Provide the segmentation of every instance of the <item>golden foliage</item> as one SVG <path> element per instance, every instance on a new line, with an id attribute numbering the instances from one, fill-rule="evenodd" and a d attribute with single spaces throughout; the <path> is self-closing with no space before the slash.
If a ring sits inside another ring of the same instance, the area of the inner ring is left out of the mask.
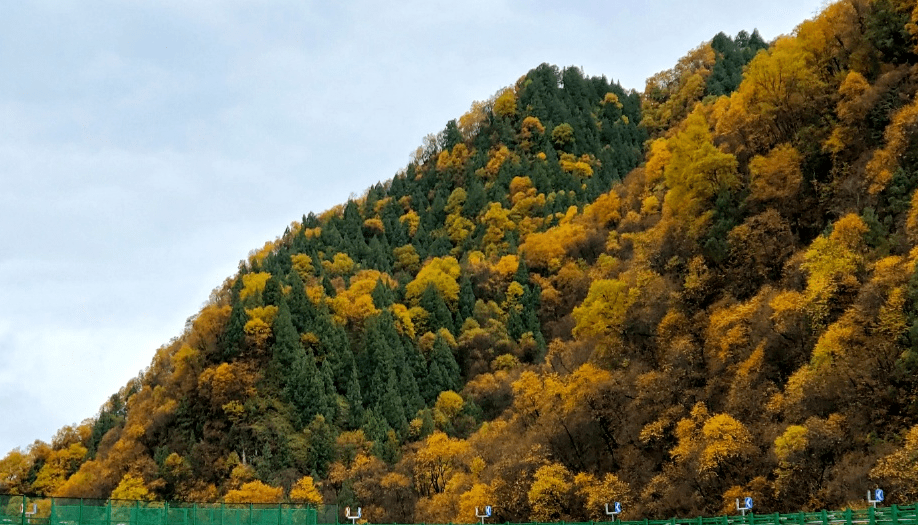
<path id="1" fill-rule="evenodd" d="M 241 488 L 228 491 L 224 499 L 226 503 L 281 503 L 283 496 L 283 488 L 270 486 L 260 481 L 257 480 L 242 484 Z"/>
<path id="2" fill-rule="evenodd" d="M 321 495 L 315 484 L 314 479 L 310 476 L 302 476 L 291 489 L 289 497 L 292 502 L 309 504 L 317 506 L 322 504 L 323 500 Z"/>
<path id="3" fill-rule="evenodd" d="M 604 521 L 609 518 L 605 513 L 606 506 L 616 501 L 622 503 L 623 507 L 628 507 L 632 501 L 631 490 L 628 484 L 611 473 L 606 473 L 601 480 L 596 478 L 593 474 L 579 473 L 573 478 L 577 493 L 584 499 L 589 519 L 597 521 Z"/>
<path id="4" fill-rule="evenodd" d="M 212 407 L 219 408 L 233 401 L 241 403 L 256 393 L 255 386 L 257 376 L 250 366 L 240 362 L 228 363 L 224 362 L 219 365 L 208 367 L 200 375 L 198 379 L 199 389 L 202 396 L 210 400 Z"/>
<path id="5" fill-rule="evenodd" d="M 658 73 L 647 79 L 642 100 L 642 126 L 646 127 L 653 138 L 671 128 L 686 116 L 703 97 L 706 81 L 716 60 L 716 55 L 710 44 L 703 44 L 682 57 L 673 68 Z"/>
<path id="6" fill-rule="evenodd" d="M 602 279 L 593 282 L 590 286 L 589 293 L 581 305 L 575 308 L 572 314 L 577 323 L 572 333 L 578 337 L 590 337 L 603 338 L 619 334 L 627 315 L 628 310 L 637 298 L 639 291 L 630 287 L 625 282 L 615 279 Z"/>
<path id="7" fill-rule="evenodd" d="M 382 220 L 377 217 L 372 217 L 367 219 L 363 223 L 363 227 L 366 232 L 369 232 L 370 235 L 377 235 L 385 233 L 385 228 Z"/>
<path id="8" fill-rule="evenodd" d="M 527 494 L 530 507 L 530 514 L 529 519 L 534 522 L 549 522 L 561 520 L 566 517 L 572 482 L 571 473 L 561 464 L 553 463 L 540 467 L 535 473 L 533 482 Z"/>
<path id="9" fill-rule="evenodd" d="M 401 271 L 412 273 L 416 273 L 420 268 L 420 258 L 414 246 L 410 244 L 406 244 L 406 245 L 394 248 L 393 253 L 395 260 L 394 269 L 396 272 Z"/>
<path id="10" fill-rule="evenodd" d="M 791 455 L 799 453 L 805 450 L 807 445 L 807 427 L 800 425 L 789 425 L 783 434 L 775 439 L 774 445 L 775 453 L 779 461 L 786 462 Z"/>
<path id="11" fill-rule="evenodd" d="M 448 437 L 444 432 L 436 431 L 425 439 L 415 456 L 414 477 L 417 490 L 422 494 L 427 495 L 443 492 L 450 479 L 463 464 L 463 457 L 469 449 L 469 445 L 466 441 Z"/>
<path id="12" fill-rule="evenodd" d="M 153 499 L 153 495 L 149 492 L 142 479 L 127 472 L 122 478 L 118 485 L 113 491 L 110 497 L 114 500 L 139 500 L 148 501 Z"/>
<path id="13" fill-rule="evenodd" d="M 885 188 L 892 179 L 893 173 L 898 166 L 899 160 L 911 144 L 918 127 L 918 99 L 898 110 L 893 114 L 892 121 L 885 131 L 885 146 L 875 152 L 866 168 L 866 172 L 870 185 L 868 189 L 871 194 L 877 194 Z"/>
<path id="14" fill-rule="evenodd" d="M 908 501 L 918 499 L 918 426 L 913 426 L 906 434 L 902 446 L 897 450 L 881 458 L 870 472 L 872 478 L 883 480 L 890 484 L 889 488 L 904 500 Z"/>
<path id="15" fill-rule="evenodd" d="M 464 143 L 459 143 L 453 147 L 452 152 L 442 151 L 439 155 L 437 161 L 437 170 L 447 172 L 460 173 L 464 170 L 466 162 L 472 153 Z"/>
<path id="16" fill-rule="evenodd" d="M 371 294 L 379 282 L 393 289 L 398 285 L 390 276 L 377 270 L 360 270 L 350 280 L 350 287 L 336 295 L 329 303 L 334 313 L 335 321 L 341 324 L 359 324 L 369 317 L 378 314 L 379 310 L 375 307 Z"/>
<path id="17" fill-rule="evenodd" d="M 741 134 L 754 151 L 763 151 L 776 143 L 789 141 L 802 122 L 802 116 L 806 114 L 806 106 L 812 103 L 824 89 L 824 84 L 811 65 L 812 54 L 794 37 L 779 37 L 768 51 L 758 53 L 748 65 L 742 84 L 730 97 L 728 107 L 721 110 L 715 127 L 719 135 Z"/>
<path id="18" fill-rule="evenodd" d="M 620 211 L 621 201 L 618 195 L 615 191 L 610 191 L 599 196 L 591 203 L 585 206 L 582 217 L 593 227 L 606 227 L 617 221 L 621 218 Z"/>
<path id="19" fill-rule="evenodd" d="M 494 256 L 506 249 L 507 244 L 504 240 L 507 232 L 515 229 L 516 225 L 510 217 L 511 210 L 507 210 L 498 202 L 492 202 L 484 212 L 480 215 L 480 222 L 488 227 L 481 242 L 487 256 Z"/>
<path id="20" fill-rule="evenodd" d="M 707 201 L 722 190 L 737 188 L 740 182 L 737 176 L 737 160 L 733 155 L 720 151 L 713 143 L 706 119 L 703 112 L 696 110 L 687 117 L 681 130 L 667 141 L 669 159 L 664 168 L 664 177 L 669 190 L 666 194 L 664 202 L 664 210 L 688 224 L 691 232 L 706 224 L 708 212 L 704 212 Z"/>
<path id="21" fill-rule="evenodd" d="M 802 174 L 800 166 L 803 157 L 792 145 L 784 143 L 775 147 L 765 156 L 756 156 L 749 162 L 751 194 L 751 198 L 762 201 L 790 197 L 796 194 L 802 181 Z"/>
<path id="22" fill-rule="evenodd" d="M 413 280 L 406 285 L 406 298 L 416 302 L 420 298 L 426 288 L 432 284 L 441 295 L 447 302 L 454 303 L 458 300 L 459 286 L 457 280 L 460 274 L 459 262 L 453 257 L 435 257 L 428 261 Z"/>
<path id="23" fill-rule="evenodd" d="M 512 158 L 512 155 L 509 149 L 506 145 L 502 145 L 489 151 L 489 159 L 481 174 L 490 180 L 493 180 L 497 175 L 501 167 L 504 163 Z"/>
<path id="24" fill-rule="evenodd" d="M 450 390 L 446 390 L 438 395 L 434 408 L 437 411 L 443 414 L 448 419 L 452 419 L 462 410 L 464 403 L 462 396 Z"/>
<path id="25" fill-rule="evenodd" d="M 243 299 L 254 296 L 262 292 L 264 289 L 266 283 L 271 276 L 271 274 L 266 272 L 258 272 L 256 273 L 247 273 L 242 276 L 243 283 L 243 287 L 240 292 L 240 298 Z"/>
<path id="26" fill-rule="evenodd" d="M 17 448 L 10 451 L 0 462 L 0 489 L 9 494 L 21 494 L 26 487 L 27 477 L 32 464 L 31 458 Z"/>
<path id="27" fill-rule="evenodd" d="M 455 521 L 459 523 L 474 523 L 479 519 L 476 514 L 476 508 L 479 512 L 483 513 L 486 506 L 495 504 L 495 497 L 494 492 L 490 485 L 479 483 L 474 483 L 470 489 L 463 493 L 459 498 L 459 511 Z"/>
<path id="28" fill-rule="evenodd" d="M 571 154 L 563 153 L 559 159 L 559 163 L 561 170 L 581 179 L 590 178 L 593 174 L 593 164 L 598 163 L 591 155 L 585 154 L 578 158 Z"/>
<path id="29" fill-rule="evenodd" d="M 730 464 L 748 457 L 755 452 L 752 436 L 743 424 L 728 414 L 720 414 L 710 415 L 706 408 L 701 402 L 693 407 L 690 417 L 682 419 L 677 423 L 675 433 L 678 444 L 669 452 L 678 464 L 693 464 L 699 474 L 714 473 Z"/>
<path id="30" fill-rule="evenodd" d="M 81 443 L 77 442 L 61 449 L 52 451 L 45 460 L 44 464 L 38 472 L 35 480 L 32 484 L 32 489 L 43 495 L 55 495 L 70 475 L 76 472 L 88 451 Z"/>
<path id="31" fill-rule="evenodd" d="M 354 261 L 345 253 L 339 252 L 334 254 L 332 261 L 322 261 L 322 265 L 326 272 L 332 275 L 349 275 L 354 269 L 355 265 Z"/>
<path id="32" fill-rule="evenodd" d="M 507 88 L 498 95 L 493 106 L 493 112 L 496 116 L 506 118 L 511 118 L 515 116 L 517 112 L 517 108 L 516 95 L 513 89 Z"/>
<path id="33" fill-rule="evenodd" d="M 458 127 L 464 138 L 469 140 L 477 133 L 480 128 L 482 123 L 487 120 L 487 102 L 479 101 L 474 101 L 471 105 L 470 110 L 461 116 L 458 121 Z"/>
<path id="34" fill-rule="evenodd" d="M 409 231 L 409 236 L 414 237 L 420 224 L 420 217 L 417 212 L 413 210 L 409 210 L 399 218 L 400 222 L 406 225 Z"/>

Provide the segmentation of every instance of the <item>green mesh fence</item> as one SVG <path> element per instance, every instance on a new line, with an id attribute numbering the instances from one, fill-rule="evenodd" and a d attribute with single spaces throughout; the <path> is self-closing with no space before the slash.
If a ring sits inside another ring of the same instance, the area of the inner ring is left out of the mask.
<path id="1" fill-rule="evenodd" d="M 327 525 L 339 523 L 337 505 L 324 505 L 316 507 L 290 504 L 215 504 L 172 502 L 153 502 L 31 497 L 0 495 L 0 524 L 21 525 Z"/>
<path id="2" fill-rule="evenodd" d="M 87 499 L 46 498 L 0 495 L 0 525 L 293 525 L 325 525 L 347 523 L 337 506 L 331 505 L 316 508 L 289 504 L 272 505 L 264 504 L 216 504 L 95 500 Z M 614 525 L 918 525 L 918 504 L 887 507 L 785 514 L 748 514 L 744 516 L 681 518 L 657 520 L 616 521 Z M 597 521 L 586 523 L 566 523 L 562 525 L 597 525 Z"/>

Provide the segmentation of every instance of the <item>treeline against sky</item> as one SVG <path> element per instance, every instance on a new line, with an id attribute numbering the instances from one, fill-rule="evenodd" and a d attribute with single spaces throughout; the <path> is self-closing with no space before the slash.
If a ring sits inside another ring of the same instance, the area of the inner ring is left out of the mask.
<path id="1" fill-rule="evenodd" d="M 0 489 L 69 497 L 334 503 L 362 507 L 369 522 L 476 522 L 473 508 L 493 505 L 497 521 L 601 520 L 606 502 L 623 501 L 625 520 L 731 512 L 736 497 L 753 496 L 760 513 L 863 505 L 866 490 L 882 485 L 894 503 L 918 500 L 918 250 L 918 101 L 918 9 L 912 0 L 846 0 L 831 4 L 789 36 L 765 43 L 757 33 L 719 34 L 652 78 L 641 95 L 576 69 L 542 65 L 426 138 L 402 173 L 336 208 L 304 217 L 242 262 L 179 336 L 159 350 L 150 367 L 111 397 L 96 417 L 0 460 Z"/>

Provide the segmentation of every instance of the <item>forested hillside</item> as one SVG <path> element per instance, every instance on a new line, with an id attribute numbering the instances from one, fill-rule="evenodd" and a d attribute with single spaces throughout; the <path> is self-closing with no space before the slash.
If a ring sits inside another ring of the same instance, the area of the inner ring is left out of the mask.
<path id="1" fill-rule="evenodd" d="M 337 208 L 305 216 L 249 257 L 141 374 L 112 397 L 94 418 L 0 460 L 0 490 L 56 496 L 204 501 L 301 501 L 361 505 L 369 522 L 476 522 L 473 508 L 492 504 L 498 521 L 599 520 L 606 502 L 622 501 L 626 520 L 730 512 L 737 497 L 752 496 L 760 513 L 865 504 L 862 495 L 879 484 L 893 503 L 918 500 L 918 103 L 918 7 L 913 0 L 842 0 L 798 27 L 795 33 L 766 44 L 757 33 L 719 34 L 649 80 L 642 95 L 575 69 L 541 65 L 427 138 L 403 171 Z"/>

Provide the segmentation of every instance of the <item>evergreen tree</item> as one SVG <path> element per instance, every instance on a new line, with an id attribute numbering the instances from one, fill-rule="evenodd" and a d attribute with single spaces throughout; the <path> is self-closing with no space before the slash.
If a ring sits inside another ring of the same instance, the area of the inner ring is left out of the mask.
<path id="1" fill-rule="evenodd" d="M 329 359 L 325 359 L 319 368 L 319 372 L 323 383 L 323 389 L 326 400 L 326 409 L 323 413 L 324 417 L 329 421 L 336 421 L 338 416 L 337 410 L 338 408 L 337 401 L 337 391 L 335 387 L 332 367 Z"/>
<path id="2" fill-rule="evenodd" d="M 380 396 L 376 404 L 376 408 L 380 416 L 382 416 L 391 428 L 395 429 L 400 435 L 405 435 L 407 431 L 408 425 L 407 417 L 404 408 L 404 402 L 399 391 L 399 385 L 395 371 L 390 368 L 385 386 L 381 389 Z"/>
<path id="3" fill-rule="evenodd" d="M 327 476 L 329 464 L 333 462 L 335 457 L 335 441 L 336 435 L 335 428 L 320 414 L 316 414 L 305 429 L 306 438 L 309 446 L 308 465 L 311 474 L 315 477 L 322 479 Z"/>
<path id="4" fill-rule="evenodd" d="M 295 271 L 291 271 L 288 276 L 288 280 L 291 290 L 286 300 L 294 325 L 299 333 L 305 333 L 309 331 L 315 322 L 318 313 L 312 302 L 306 294 L 305 286 L 299 274 Z"/>
<path id="5" fill-rule="evenodd" d="M 382 444 L 386 439 L 388 431 L 392 430 L 385 417 L 383 416 L 378 408 L 372 408 L 366 412 L 366 421 L 362 428 L 367 439 L 373 443 L 373 448 L 374 454 L 377 454 L 377 443 Z"/>
<path id="6" fill-rule="evenodd" d="M 230 316 L 221 339 L 222 355 L 222 361 L 229 361 L 238 356 L 243 352 L 245 343 L 245 336 L 244 327 L 248 319 L 246 312 L 241 300 L 237 299 L 234 300 Z M 237 281 L 241 283 L 241 278 Z"/>
<path id="7" fill-rule="evenodd" d="M 329 412 L 329 401 L 325 393 L 325 386 L 323 378 L 315 364 L 315 358 L 310 351 L 293 363 L 287 376 L 288 380 L 284 386 L 286 396 L 294 408 L 299 422 L 302 426 L 318 414 L 323 415 Z"/>
<path id="8" fill-rule="evenodd" d="M 352 362 L 347 378 L 347 382 L 345 388 L 345 398 L 349 407 L 347 423 L 350 428 L 358 428 L 363 425 L 365 420 L 363 398 L 361 394 L 361 389 L 356 367 Z"/>
<path id="9" fill-rule="evenodd" d="M 429 331 L 435 332 L 441 328 L 445 328 L 454 334 L 456 333 L 451 312 L 436 287 L 431 283 L 426 287 L 419 300 L 419 305 L 429 313 L 427 327 Z"/>
<path id="10" fill-rule="evenodd" d="M 460 369 L 448 344 L 439 334 L 435 340 L 432 350 L 428 370 L 428 390 L 423 394 L 428 404 L 432 404 L 440 393 L 447 390 L 457 391 L 461 389 L 460 374 Z"/>
<path id="11" fill-rule="evenodd" d="M 380 240 L 379 236 L 374 236 L 370 241 L 368 247 L 368 256 L 365 260 L 364 266 L 388 273 L 392 270 L 391 250 L 389 246 L 383 244 Z"/>
<path id="12" fill-rule="evenodd" d="M 283 301 L 273 322 L 272 330 L 274 335 L 274 343 L 272 347 L 272 361 L 273 375 L 283 378 L 285 374 L 300 357 L 304 353 L 299 340 L 299 335 L 293 323 L 289 308 Z"/>
<path id="13" fill-rule="evenodd" d="M 467 217 L 477 217 L 487 205 L 487 198 L 484 186 L 478 177 L 473 177 L 466 186 L 467 195 L 465 203 L 463 205 L 463 210 L 462 214 Z"/>
<path id="14" fill-rule="evenodd" d="M 460 285 L 457 309 L 456 325 L 460 325 L 467 318 L 472 317 L 476 300 L 472 284 L 467 273 L 463 272 L 460 277 L 459 285 Z M 521 262 L 522 265 L 522 257 Z"/>
<path id="15" fill-rule="evenodd" d="M 337 290 L 335 289 L 327 275 L 323 275 L 321 283 L 326 294 L 330 297 L 335 297 L 337 294 Z"/>
<path id="16" fill-rule="evenodd" d="M 371 294 L 375 308 L 384 309 L 389 307 L 396 301 L 392 291 L 382 280 L 378 280 Z"/>

